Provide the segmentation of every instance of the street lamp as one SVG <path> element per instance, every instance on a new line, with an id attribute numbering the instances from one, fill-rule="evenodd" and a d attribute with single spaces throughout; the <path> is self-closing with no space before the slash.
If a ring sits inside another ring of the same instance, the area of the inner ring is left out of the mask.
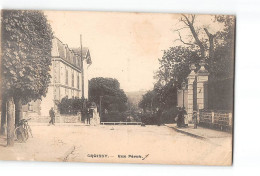
<path id="1" fill-rule="evenodd" d="M 161 89 L 160 92 L 160 101 L 161 103 L 162 95 L 162 90 L 165 85 L 166 85 L 166 81 L 165 80 L 161 80 L 160 83 L 162 86 L 160 89 Z"/>
<path id="2" fill-rule="evenodd" d="M 165 86 L 166 85 L 166 81 L 165 80 L 161 80 L 160 82 L 162 86 Z"/>

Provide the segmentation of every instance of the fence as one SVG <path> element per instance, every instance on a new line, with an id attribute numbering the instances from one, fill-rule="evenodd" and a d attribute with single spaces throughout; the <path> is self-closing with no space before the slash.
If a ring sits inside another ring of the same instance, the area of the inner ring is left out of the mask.
<path id="1" fill-rule="evenodd" d="M 102 125 L 140 125 L 143 123 L 139 122 L 101 122 Z"/>
<path id="2" fill-rule="evenodd" d="M 204 110 L 200 110 L 199 113 L 199 125 L 211 128 L 217 128 L 221 130 L 225 130 L 230 131 L 232 130 L 233 122 L 233 118 L 232 113 L 228 111 Z"/>

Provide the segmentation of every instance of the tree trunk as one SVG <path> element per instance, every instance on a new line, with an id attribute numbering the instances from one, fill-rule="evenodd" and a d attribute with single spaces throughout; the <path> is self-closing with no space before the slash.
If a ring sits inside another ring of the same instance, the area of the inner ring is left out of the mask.
<path id="1" fill-rule="evenodd" d="M 0 135 L 6 135 L 6 101 L 3 97 L 1 107 L 1 124 Z"/>
<path id="2" fill-rule="evenodd" d="M 194 22 L 195 16 L 192 16 L 192 20 L 188 20 L 190 19 L 185 15 L 183 15 L 186 20 L 185 24 L 188 26 L 194 38 L 196 43 L 199 47 L 201 52 L 201 58 L 204 59 L 205 59 L 205 54 L 206 56 L 205 49 L 205 48 L 203 44 L 199 38 L 197 32 L 196 32 L 193 24 Z"/>
<path id="3" fill-rule="evenodd" d="M 8 98 L 7 99 L 7 146 L 13 146 L 14 144 L 14 128 L 15 124 L 14 107 L 14 102 L 12 97 Z"/>
<path id="4" fill-rule="evenodd" d="M 209 59 L 215 58 L 214 57 L 214 37 L 216 36 L 210 33 L 209 32 L 207 28 L 204 28 L 204 30 L 206 33 L 209 39 L 209 45 L 210 43 L 209 50 Z"/>
<path id="5" fill-rule="evenodd" d="M 14 101 L 15 105 L 15 125 L 17 128 L 19 121 L 23 118 L 22 107 L 22 100 L 20 98 L 16 98 Z"/>

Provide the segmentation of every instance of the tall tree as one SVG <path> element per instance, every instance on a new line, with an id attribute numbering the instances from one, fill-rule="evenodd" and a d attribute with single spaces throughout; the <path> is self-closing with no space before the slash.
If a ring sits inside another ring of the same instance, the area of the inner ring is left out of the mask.
<path id="1" fill-rule="evenodd" d="M 162 79 L 167 82 L 174 81 L 176 86 L 180 88 L 183 81 L 185 81 L 190 71 L 190 64 L 196 64 L 196 71 L 200 68 L 199 63 L 203 60 L 206 64 L 205 66 L 210 73 L 209 80 L 209 85 L 214 85 L 221 84 L 220 81 L 224 81 L 226 83 L 221 85 L 221 89 L 215 86 L 216 87 L 210 91 L 217 92 L 231 89 L 233 84 L 234 50 L 235 24 L 235 18 L 232 16 L 218 15 L 214 16 L 213 14 L 207 22 L 201 22 L 201 17 L 194 15 L 183 15 L 179 18 L 181 26 L 174 30 L 178 35 L 178 39 L 174 40 L 180 41 L 179 44 L 164 51 L 163 57 L 159 60 L 160 66 L 158 71 L 155 76 L 157 79 L 157 85 Z M 229 90 L 223 95 L 233 95 Z M 232 98 L 227 99 L 230 96 L 224 96 L 227 97 L 224 101 L 229 102 Z M 217 104 L 224 104 L 222 102 Z"/>
<path id="2" fill-rule="evenodd" d="M 21 111 L 22 103 L 27 103 L 33 100 L 41 99 L 47 92 L 48 85 L 50 82 L 50 74 L 49 74 L 51 62 L 51 56 L 52 40 L 53 36 L 51 28 L 47 21 L 47 20 L 43 13 L 39 11 L 17 10 L 3 10 L 2 13 L 2 66 L 2 89 L 8 105 L 7 109 L 11 109 L 13 101 L 16 105 L 16 123 L 21 117 Z M 13 120 L 9 118 L 14 118 L 10 112 L 7 120 L 8 124 L 7 129 L 8 135 L 13 132 L 12 126 Z M 11 141 L 9 145 L 13 144 Z"/>
<path id="3" fill-rule="evenodd" d="M 102 106 L 101 113 L 104 113 L 105 109 L 109 112 L 123 112 L 127 110 L 127 98 L 125 92 L 121 89 L 120 88 L 120 84 L 117 79 L 109 78 L 105 78 L 99 77 L 97 78 L 92 78 L 89 83 L 89 89 L 90 97 L 89 99 L 99 105 L 100 103 L 100 98 L 102 95 Z"/>
<path id="4" fill-rule="evenodd" d="M 233 77 L 234 53 L 234 48 L 235 26 L 235 20 L 234 16 L 224 15 L 212 15 L 210 22 L 206 24 L 201 22 L 196 24 L 196 19 L 199 17 L 195 15 L 182 15 L 179 20 L 183 24 L 180 28 L 175 30 L 179 36 L 179 40 L 184 45 L 182 46 L 188 47 L 191 51 L 198 48 L 197 52 L 199 57 L 193 60 L 194 63 L 197 63 L 196 59 L 202 60 L 206 62 L 206 66 L 210 74 L 212 79 L 223 79 Z M 185 35 L 181 34 L 181 30 L 187 30 L 191 33 L 187 35 L 185 31 Z M 191 40 L 184 41 L 187 37 Z"/>

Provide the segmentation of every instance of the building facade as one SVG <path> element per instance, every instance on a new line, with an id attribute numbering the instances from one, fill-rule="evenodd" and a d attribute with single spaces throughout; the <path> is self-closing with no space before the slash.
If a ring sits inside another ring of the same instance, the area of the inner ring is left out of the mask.
<path id="1" fill-rule="evenodd" d="M 23 110 L 26 115 L 31 114 L 45 116 L 49 116 L 49 110 L 53 107 L 56 112 L 58 111 L 57 107 L 57 103 L 61 101 L 61 99 L 67 96 L 69 98 L 75 97 L 82 98 L 80 97 L 88 98 L 88 68 L 91 63 L 91 59 L 89 49 L 85 50 L 82 54 L 83 61 L 82 61 L 80 53 L 77 53 L 73 50 L 69 48 L 67 44 L 63 44 L 58 38 L 54 38 L 52 42 L 52 53 L 51 51 L 52 58 L 52 62 L 50 68 L 51 81 L 49 85 L 47 95 L 40 100 L 34 101 L 36 102 L 31 102 L 24 106 Z"/>

